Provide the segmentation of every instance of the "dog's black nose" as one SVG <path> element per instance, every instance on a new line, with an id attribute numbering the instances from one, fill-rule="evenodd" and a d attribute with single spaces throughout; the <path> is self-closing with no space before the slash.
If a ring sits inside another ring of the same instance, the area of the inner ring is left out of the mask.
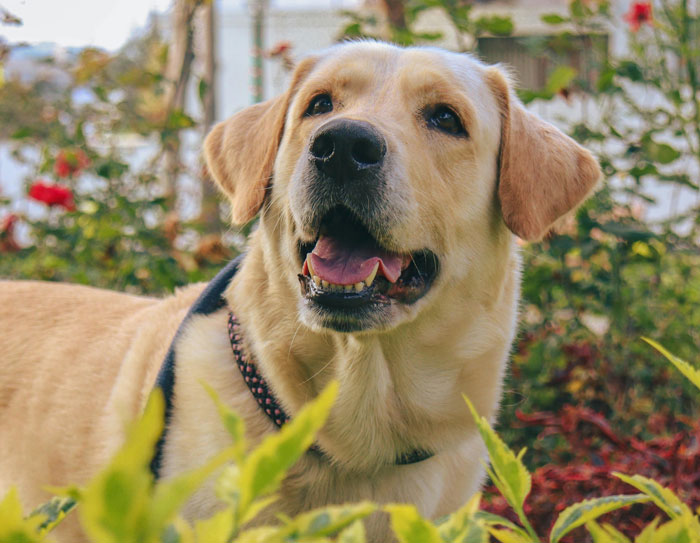
<path id="1" fill-rule="evenodd" d="M 352 180 L 362 174 L 378 171 L 382 164 L 386 151 L 386 143 L 384 139 L 371 124 L 363 121 L 344 119 L 335 119 L 322 126 L 314 136 L 310 149 L 311 159 L 319 170 L 331 178 L 339 181 Z"/>

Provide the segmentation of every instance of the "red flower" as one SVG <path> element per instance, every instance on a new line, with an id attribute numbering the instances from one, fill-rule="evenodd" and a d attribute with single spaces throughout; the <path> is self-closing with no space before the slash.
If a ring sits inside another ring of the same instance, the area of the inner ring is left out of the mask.
<path id="1" fill-rule="evenodd" d="M 288 41 L 280 41 L 271 48 L 267 53 L 269 57 L 275 57 L 283 55 L 291 50 L 292 44 Z"/>
<path id="2" fill-rule="evenodd" d="M 653 20 L 652 13 L 652 2 L 633 2 L 630 6 L 629 12 L 624 15 L 624 19 L 628 22 L 632 31 L 637 32 L 644 23 L 651 25 Z"/>
<path id="3" fill-rule="evenodd" d="M 90 164 L 90 161 L 85 152 L 79 149 L 72 150 L 61 150 L 56 157 L 54 164 L 54 172 L 58 178 L 62 178 L 74 175 L 78 173 Z"/>
<path id="4" fill-rule="evenodd" d="M 44 203 L 49 206 L 59 206 L 71 211 L 75 210 L 72 191 L 68 188 L 60 185 L 50 185 L 41 181 L 36 181 L 30 188 L 28 195 L 31 198 Z"/>
<path id="5" fill-rule="evenodd" d="M 4 218 L 0 227 L 0 252 L 12 252 L 17 251 L 21 248 L 14 237 L 14 231 L 15 225 L 20 218 L 15 214 L 9 214 Z"/>

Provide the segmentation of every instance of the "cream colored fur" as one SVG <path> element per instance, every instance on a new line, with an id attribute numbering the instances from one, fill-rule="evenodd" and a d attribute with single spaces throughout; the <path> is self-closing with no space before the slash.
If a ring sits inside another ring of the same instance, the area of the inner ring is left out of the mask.
<path id="1" fill-rule="evenodd" d="M 530 116 L 514 98 L 503 75 L 468 56 L 431 49 L 400 49 L 375 42 L 339 46 L 301 63 L 285 96 L 244 111 L 215 128 L 205 144 L 209 168 L 231 200 L 235 219 L 242 223 L 264 208 L 243 264 L 225 295 L 241 322 L 246 345 L 286 410 L 293 415 L 332 379 L 340 380 L 340 395 L 317 441 L 326 457 L 306 455 L 285 479 L 278 503 L 257 520 L 270 522 L 277 511 L 292 515 L 315 506 L 363 499 L 415 503 L 426 516 L 438 517 L 459 507 L 482 484 L 484 451 L 461 395 L 468 395 L 482 415 L 495 418 L 506 361 L 516 327 L 520 265 L 513 231 L 530 239 L 540 238 L 560 215 L 575 206 L 595 184 L 600 172 L 591 155 L 549 125 Z M 142 408 L 175 330 L 203 286 L 193 286 L 163 300 L 133 297 L 76 286 L 4 282 L 0 288 L 0 494 L 15 484 L 28 508 L 47 498 L 42 486 L 85 482 L 119 445 L 124 419 L 135 416 Z M 301 311 L 295 236 L 299 235 L 303 166 L 310 136 L 319 125 L 337 116 L 367 121 L 381 131 L 387 142 L 394 221 L 382 242 L 395 251 L 408 252 L 428 247 L 440 258 L 440 275 L 427 295 L 411 306 L 396 308 L 384 329 L 347 334 L 324 329 Z M 200 382 L 207 382 L 245 418 L 253 444 L 275 428 L 256 404 L 235 366 L 226 331 L 226 310 L 194 317 L 177 341 L 175 406 L 166 442 L 163 470 L 166 477 L 198 465 L 229 442 L 215 408 Z M 460 116 L 470 137 L 457 139 L 428 128 L 420 114 L 425 105 L 448 103 Z M 210 488 L 205 487 L 185 507 L 188 517 L 208 516 L 218 504 Z M 339 106 L 326 116 L 310 118 L 302 114 L 318 92 L 330 93 Z M 417 464 L 398 466 L 392 462 L 398 454 L 417 448 L 435 451 L 435 456 Z M 370 542 L 389 541 L 387 520 L 378 514 L 368 522 Z M 75 522 L 63 530 L 64 541 L 74 541 L 79 535 Z"/>

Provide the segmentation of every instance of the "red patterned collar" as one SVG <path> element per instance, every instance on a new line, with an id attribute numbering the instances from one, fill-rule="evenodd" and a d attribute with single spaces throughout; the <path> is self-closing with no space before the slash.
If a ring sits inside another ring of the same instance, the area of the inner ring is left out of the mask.
<path id="1" fill-rule="evenodd" d="M 280 405 L 270 389 L 266 380 L 261 374 L 254 361 L 244 350 L 242 344 L 241 327 L 234 314 L 229 311 L 228 328 L 228 333 L 236 364 L 240 371 L 243 378 L 259 406 L 273 423 L 280 428 L 291 419 Z M 420 449 L 416 449 L 407 453 L 403 453 L 396 458 L 395 464 L 400 465 L 413 464 L 431 458 L 434 453 Z M 317 445 L 313 445 L 310 450 L 318 454 L 324 455 Z"/>

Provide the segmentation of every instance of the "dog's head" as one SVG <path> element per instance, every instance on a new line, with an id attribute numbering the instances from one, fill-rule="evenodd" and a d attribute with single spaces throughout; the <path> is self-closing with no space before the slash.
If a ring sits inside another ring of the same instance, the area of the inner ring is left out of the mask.
<path id="1" fill-rule="evenodd" d="M 527 112 L 513 95 L 506 77 L 496 68 L 486 66 L 471 57 L 433 49 L 403 49 L 379 43 L 356 43 L 337 46 L 298 65 L 286 94 L 246 109 L 215 127 L 204 143 L 209 171 L 231 200 L 234 223 L 246 223 L 263 207 L 262 227 L 271 238 L 282 282 L 300 281 L 299 304 L 301 320 L 311 327 L 342 331 L 385 330 L 411 318 L 442 291 L 455 287 L 480 260 L 493 260 L 491 253 L 509 237 L 506 227 L 525 240 L 541 238 L 557 219 L 580 203 L 600 176 L 598 165 L 589 152 L 552 126 Z"/>

